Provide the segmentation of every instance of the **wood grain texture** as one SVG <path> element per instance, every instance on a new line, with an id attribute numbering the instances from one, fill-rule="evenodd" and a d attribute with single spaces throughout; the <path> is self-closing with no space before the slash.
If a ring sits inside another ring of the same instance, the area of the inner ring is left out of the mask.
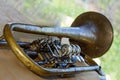
<path id="1" fill-rule="evenodd" d="M 78 74 L 74 75 L 71 77 L 65 77 L 61 78 L 57 76 L 49 77 L 42 77 L 35 74 L 26 68 L 17 58 L 12 52 L 11 50 L 7 49 L 0 49 L 0 80 L 47 80 L 45 79 L 50 80 L 89 80 L 87 79 L 92 80 L 99 80 L 99 77 L 96 72 L 91 72 L 93 71 L 89 72 L 82 72 Z"/>
<path id="2" fill-rule="evenodd" d="M 82 72 L 78 74 L 74 75 L 71 77 L 65 77 L 61 78 L 57 76 L 49 77 L 42 77 L 35 74 L 26 68 L 17 58 L 10 49 L 4 49 L 0 48 L 0 80 L 98 80 L 100 79 L 98 74 L 97 73 L 93 71 L 89 72 Z M 28 23 L 32 23 L 22 15 L 21 14 L 21 13 L 16 10 L 16 9 L 11 6 L 7 4 L 6 4 L 4 0 L 1 0 L 0 5 L 0 35 L 2 35 L 2 30 L 3 32 L 4 25 L 10 22 Z"/>

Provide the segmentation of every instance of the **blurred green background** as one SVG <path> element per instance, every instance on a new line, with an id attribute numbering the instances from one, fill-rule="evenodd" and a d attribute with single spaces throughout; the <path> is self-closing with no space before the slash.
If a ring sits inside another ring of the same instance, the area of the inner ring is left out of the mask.
<path id="1" fill-rule="evenodd" d="M 72 22 L 78 15 L 87 11 L 95 11 L 99 12 L 103 14 L 107 17 L 108 17 L 111 22 L 113 26 L 114 32 L 114 40 L 112 45 L 110 49 L 106 54 L 101 57 L 100 58 L 102 68 L 106 74 L 107 76 L 107 80 L 119 80 L 120 73 L 119 75 L 120 69 L 119 70 L 120 65 L 119 61 L 120 53 L 120 35 L 119 37 L 120 31 L 120 11 L 120 0 L 3 0 L 8 4 L 12 5 L 13 6 L 24 15 L 33 23 L 39 25 L 57 26 L 70 26 L 70 25 Z"/>

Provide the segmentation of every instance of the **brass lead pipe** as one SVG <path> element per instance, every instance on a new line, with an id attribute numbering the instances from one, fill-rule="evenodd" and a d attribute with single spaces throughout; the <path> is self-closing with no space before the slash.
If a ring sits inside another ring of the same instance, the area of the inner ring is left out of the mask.
<path id="1" fill-rule="evenodd" d="M 96 32 L 96 30 L 94 29 L 96 29 L 93 24 L 88 24 L 81 26 L 80 25 L 80 29 L 78 25 L 78 27 L 62 28 L 56 27 L 58 28 L 46 27 L 42 28 L 42 27 L 32 25 L 20 24 L 14 23 L 16 24 L 12 24 L 12 26 L 15 28 L 12 30 L 26 33 L 38 34 L 52 36 L 65 37 L 69 37 L 67 38 L 73 39 L 79 41 L 83 41 L 87 43 L 91 43 L 90 44 L 95 42 L 96 36 L 94 35 Z M 86 30 L 86 34 L 85 32 Z"/>

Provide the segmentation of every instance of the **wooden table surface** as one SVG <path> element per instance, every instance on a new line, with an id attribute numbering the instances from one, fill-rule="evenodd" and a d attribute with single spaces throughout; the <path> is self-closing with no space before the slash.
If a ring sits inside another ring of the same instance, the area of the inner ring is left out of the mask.
<path id="1" fill-rule="evenodd" d="M 26 68 L 17 58 L 10 49 L 4 49 L 0 48 L 0 80 L 47 80 L 45 79 L 50 80 L 100 80 L 99 76 L 96 72 L 92 71 L 88 72 L 82 72 L 71 77 L 69 77 L 61 78 L 57 76 L 51 77 L 42 77 L 35 74 Z M 5 0 L 1 0 L 0 5 L 0 35 L 4 34 L 2 33 L 3 31 L 4 25 L 10 22 L 28 23 L 33 23 L 31 22 L 27 19 L 19 12 L 14 8 L 12 6 L 5 3 Z"/>
<path id="2" fill-rule="evenodd" d="M 50 80 L 89 80 L 87 79 L 92 80 L 99 80 L 99 77 L 97 73 L 92 71 L 88 72 L 82 72 L 71 77 L 69 77 L 67 78 L 68 77 L 63 78 L 65 77 L 61 78 L 56 76 L 50 77 L 48 77 L 44 78 L 46 77 L 41 77 L 35 74 L 26 68 L 17 58 L 13 53 L 11 50 L 7 49 L 0 49 L 0 80 L 47 80 L 45 79 Z"/>

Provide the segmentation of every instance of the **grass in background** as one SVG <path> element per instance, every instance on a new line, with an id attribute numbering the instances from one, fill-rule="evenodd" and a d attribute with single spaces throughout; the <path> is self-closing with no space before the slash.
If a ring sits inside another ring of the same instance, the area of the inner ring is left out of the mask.
<path id="1" fill-rule="evenodd" d="M 27 12 L 28 10 L 32 10 L 36 12 L 37 13 L 41 13 L 41 12 L 47 15 L 47 14 L 51 13 L 51 17 L 53 15 L 59 15 L 56 17 L 59 17 L 61 15 L 66 15 L 74 18 L 79 15 L 79 14 L 84 12 L 88 10 L 86 9 L 81 5 L 74 0 L 61 0 L 63 1 L 59 0 L 34 0 L 36 1 L 32 0 L 25 0 L 24 5 L 23 4 L 24 10 L 22 11 Z"/>
<path id="2" fill-rule="evenodd" d="M 75 4 L 77 3 L 73 0 L 69 1 L 71 0 L 62 0 L 64 1 L 58 0 L 51 0 L 51 6 L 49 6 L 45 8 L 44 9 L 45 12 L 47 13 L 52 12 L 56 14 L 60 14 L 69 16 L 74 17 L 75 17 L 81 13 L 85 11 L 86 11 L 86 9 L 82 7 L 79 6 L 81 5 Z M 79 7 L 76 7 L 77 6 Z"/>
<path id="3" fill-rule="evenodd" d="M 120 46 L 120 37 L 118 33 L 117 34 L 115 30 L 114 35 L 114 40 L 112 45 L 109 51 L 104 55 L 100 58 L 101 62 L 102 69 L 104 70 L 106 74 L 110 75 L 111 79 L 109 80 L 119 80 L 119 79 L 120 73 L 119 75 L 120 69 L 119 70 L 120 66 L 120 60 L 119 62 L 120 56 L 120 48 L 119 50 Z"/>

